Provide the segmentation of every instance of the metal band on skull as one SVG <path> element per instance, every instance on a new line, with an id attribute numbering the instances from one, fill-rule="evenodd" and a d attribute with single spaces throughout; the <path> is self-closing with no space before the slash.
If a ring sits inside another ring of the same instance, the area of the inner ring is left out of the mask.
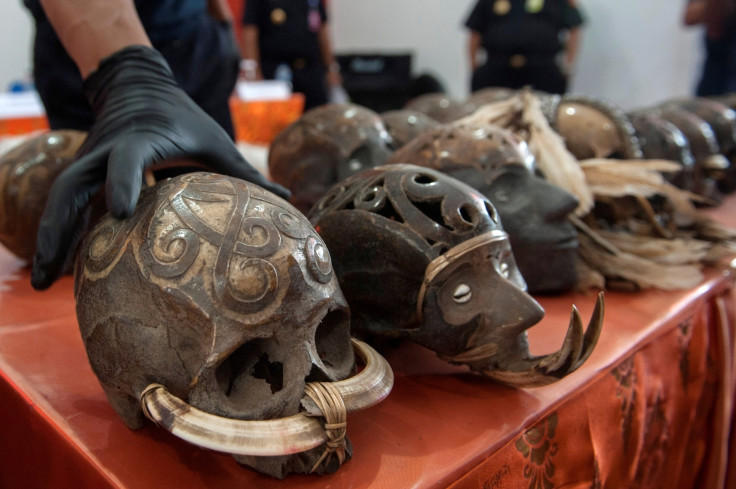
<path id="1" fill-rule="evenodd" d="M 379 115 L 370 109 L 352 104 L 328 104 L 310 110 L 280 133 L 270 145 L 268 164 L 271 178 L 289 189 L 292 193 L 291 203 L 304 213 L 335 183 L 362 170 L 383 164 L 392 152 L 392 141 Z"/>
<path id="2" fill-rule="evenodd" d="M 526 146 L 509 131 L 498 127 L 478 124 L 466 124 L 459 127 L 444 126 L 425 132 L 393 154 L 388 163 L 409 163 L 441 171 L 475 188 L 494 204 L 509 235 L 518 266 L 532 292 L 559 292 L 569 290 L 576 284 L 577 232 L 566 216 L 578 206 L 575 197 L 562 189 L 533 174 L 534 161 Z"/>
<path id="3" fill-rule="evenodd" d="M 130 428 L 141 428 L 144 414 L 182 439 L 213 449 L 234 454 L 239 462 L 279 478 L 293 472 L 333 472 L 350 453 L 349 444 L 334 448 L 338 456 L 321 459 L 332 432 L 319 422 L 322 412 L 305 392 L 308 385 L 326 383 L 328 389 L 338 392 L 348 412 L 377 402 L 389 393 L 393 378 L 387 363 L 368 346 L 357 342 L 354 347 L 368 365 L 358 377 L 349 377 L 354 367 L 349 310 L 335 278 L 327 248 L 303 215 L 285 201 L 253 184 L 213 174 L 194 173 L 165 181 L 143 192 L 133 217 L 120 221 L 107 216 L 89 233 L 77 258 L 75 282 L 78 321 L 90 363 L 115 411 Z"/>
<path id="4" fill-rule="evenodd" d="M 35 253 L 37 231 L 50 189 L 57 176 L 72 163 L 75 153 L 86 138 L 86 133 L 78 131 L 66 130 L 64 131 L 51 131 L 31 138 L 5 153 L 0 160 L 0 243 L 20 259 L 30 263 Z"/>
<path id="5" fill-rule="evenodd" d="M 563 348 L 558 353 L 532 358 L 527 347 L 526 330 L 543 318 L 544 311 L 526 291 L 524 280 L 516 266 L 509 241 L 493 205 L 476 190 L 451 177 L 430 169 L 400 164 L 375 168 L 354 176 L 337 185 L 314 206 L 310 218 L 332 252 L 336 273 L 352 309 L 352 328 L 364 334 L 412 340 L 434 351 L 441 357 L 453 363 L 461 363 L 489 377 L 517 386 L 540 385 L 556 381 L 579 367 L 594 348 L 602 323 L 603 306 L 601 297 L 585 334 L 579 315 L 574 312 Z"/>

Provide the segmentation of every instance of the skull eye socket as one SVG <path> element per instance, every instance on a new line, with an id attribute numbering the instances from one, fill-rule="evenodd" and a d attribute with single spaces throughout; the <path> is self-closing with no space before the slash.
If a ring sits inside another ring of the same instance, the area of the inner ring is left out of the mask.
<path id="1" fill-rule="evenodd" d="M 350 339 L 349 329 L 350 325 L 349 310 L 338 308 L 328 312 L 317 327 L 315 334 L 315 342 L 317 353 L 324 369 L 313 367 L 308 377 L 307 381 L 333 381 L 337 379 L 347 377 L 353 365 L 354 361 Z"/>
<path id="2" fill-rule="evenodd" d="M 464 304 L 468 302 L 472 297 L 472 291 L 470 287 L 466 284 L 460 284 L 455 287 L 453 294 L 453 299 L 456 303 L 460 304 Z"/>

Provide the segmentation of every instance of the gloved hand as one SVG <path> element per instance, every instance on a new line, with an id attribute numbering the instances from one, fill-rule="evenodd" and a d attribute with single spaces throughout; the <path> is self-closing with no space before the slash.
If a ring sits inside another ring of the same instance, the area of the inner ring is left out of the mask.
<path id="1" fill-rule="evenodd" d="M 198 107 L 176 84 L 168 65 L 160 53 L 146 46 L 130 46 L 101 61 L 98 69 L 85 80 L 84 90 L 97 118 L 77 156 L 77 160 L 58 177 L 51 189 L 39 228 L 31 281 L 35 289 L 46 289 L 63 273 L 69 259 L 73 259 L 77 244 L 84 230 L 85 213 L 88 203 L 104 182 L 108 209 L 114 217 L 125 218 L 133 212 L 139 196 L 144 170 L 163 160 L 184 158 L 202 163 L 213 171 L 253 182 L 282 197 L 289 199 L 289 190 L 269 181 L 246 162 L 224 130 Z"/>

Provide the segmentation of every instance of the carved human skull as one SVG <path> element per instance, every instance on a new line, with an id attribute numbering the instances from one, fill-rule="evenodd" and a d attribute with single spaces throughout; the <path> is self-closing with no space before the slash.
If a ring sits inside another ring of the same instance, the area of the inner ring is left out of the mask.
<path id="1" fill-rule="evenodd" d="M 673 105 L 636 110 L 635 114 L 653 115 L 668 121 L 680 129 L 687 139 L 694 158 L 692 181 L 688 189 L 715 202 L 720 202 L 722 194 L 718 186 L 718 181 L 724 179 L 729 172 L 730 162 L 721 154 L 717 139 L 711 126 L 703 119 L 694 113 Z"/>
<path id="2" fill-rule="evenodd" d="M 629 159 L 641 157 L 641 152 L 635 135 L 635 131 L 626 115 L 619 107 L 601 100 L 589 97 L 567 95 L 562 97 L 558 107 L 554 129 L 562 136 L 569 151 L 578 159 L 599 158 L 612 158 Z"/>
<path id="3" fill-rule="evenodd" d="M 699 97 L 694 98 L 681 98 L 668 101 L 661 105 L 665 108 L 679 108 L 689 112 L 700 118 L 708 124 L 712 130 L 718 146 L 718 151 L 728 162 L 728 167 L 718 172 L 715 176 L 719 189 L 725 193 L 731 193 L 736 187 L 736 111 L 728 106 L 715 100 Z"/>
<path id="4" fill-rule="evenodd" d="M 533 158 L 522 141 L 516 138 L 510 131 L 494 126 L 475 124 L 466 124 L 458 127 L 444 126 L 425 132 L 392 155 L 388 163 L 408 163 L 441 171 L 475 188 L 493 203 L 501 218 L 505 231 L 509 234 L 516 261 L 531 291 L 535 293 L 563 292 L 576 285 L 577 232 L 566 216 L 577 207 L 577 200 L 573 195 L 533 174 Z"/>
<path id="5" fill-rule="evenodd" d="M 383 122 L 393 141 L 392 147 L 394 150 L 399 148 L 426 130 L 439 126 L 440 123 L 424 113 L 412 110 L 403 109 L 385 112 L 381 114 Z"/>
<path id="6" fill-rule="evenodd" d="M 86 138 L 86 132 L 67 130 L 61 131 L 50 131 L 26 140 L 0 157 L 0 243 L 20 259 L 31 262 L 35 253 L 37 231 L 50 189 L 58 174 L 71 164 L 77 150 Z"/>
<path id="7" fill-rule="evenodd" d="M 555 381 L 577 368 L 588 356 L 596 343 L 602 320 L 601 302 L 585 334 L 578 314 L 573 316 L 563 350 L 541 357 L 530 357 L 525 331 L 541 320 L 545 312 L 525 290 L 525 283 L 516 266 L 508 237 L 491 202 L 474 189 L 455 179 L 436 171 L 411 165 L 398 164 L 367 170 L 336 185 L 313 208 L 310 218 L 332 252 L 336 273 L 352 309 L 354 331 L 392 338 L 408 338 L 432 350 L 448 361 L 465 365 L 490 377 L 514 385 L 539 385 Z"/>
<path id="8" fill-rule="evenodd" d="M 237 455 L 238 461 L 279 478 L 293 472 L 309 472 L 320 455 L 321 439 L 304 448 L 284 433 L 294 427 L 284 420 L 272 434 L 273 440 L 255 440 L 255 448 L 231 441 L 256 420 L 297 419 L 307 382 L 334 383 L 349 376 L 355 364 L 351 345 L 349 308 L 335 278 L 328 250 L 304 216 L 285 201 L 255 185 L 240 180 L 207 173 L 193 173 L 162 182 L 144 191 L 132 217 L 123 221 L 107 216 L 88 234 L 78 256 L 75 273 L 75 293 L 80 330 L 91 364 L 113 408 L 131 429 L 142 427 L 144 413 L 176 435 L 198 444 Z M 162 389 L 185 408 L 165 410 L 157 390 Z M 332 472 L 339 466 L 333 458 L 316 472 Z"/>
<path id="9" fill-rule="evenodd" d="M 644 159 L 662 159 L 676 162 L 682 164 L 682 170 L 672 175 L 666 175 L 670 182 L 682 189 L 693 190 L 694 157 L 690 148 L 689 142 L 682 131 L 674 124 L 661 117 L 651 114 L 632 114 L 630 118 L 642 151 Z"/>
<path id="10" fill-rule="evenodd" d="M 464 104 L 448 95 L 443 93 L 429 93 L 415 97 L 407 102 L 404 108 L 408 110 L 413 110 L 421 112 L 442 123 L 449 123 L 470 114 L 473 110 L 473 108 Z"/>
<path id="11" fill-rule="evenodd" d="M 310 110 L 280 133 L 271 144 L 268 159 L 269 172 L 274 181 L 287 187 L 292 193 L 291 203 L 302 212 L 307 212 L 318 198 L 335 183 L 364 169 L 383 164 L 392 152 L 392 141 L 379 115 L 370 109 L 352 104 L 328 104 Z"/>

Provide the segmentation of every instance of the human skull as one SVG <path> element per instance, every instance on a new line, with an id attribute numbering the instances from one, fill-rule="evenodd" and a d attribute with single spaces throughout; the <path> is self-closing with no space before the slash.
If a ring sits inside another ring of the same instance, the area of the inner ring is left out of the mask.
<path id="1" fill-rule="evenodd" d="M 473 108 L 469 106 L 467 107 L 462 103 L 443 93 L 430 93 L 417 96 L 407 102 L 404 108 L 408 110 L 413 110 L 421 112 L 442 123 L 448 123 L 461 118 L 471 113 Z"/>
<path id="2" fill-rule="evenodd" d="M 682 189 L 692 190 L 694 166 L 694 159 L 689 142 L 682 131 L 674 124 L 661 117 L 651 114 L 631 114 L 630 118 L 642 151 L 644 159 L 662 159 L 676 162 L 682 164 L 682 169 L 675 174 L 667 176 L 670 182 Z"/>
<path id="3" fill-rule="evenodd" d="M 285 201 L 255 185 L 215 174 L 193 173 L 162 182 L 144 191 L 132 217 L 121 221 L 106 215 L 88 235 L 78 255 L 75 272 L 75 293 L 80 330 L 91 365 L 113 408 L 130 428 L 141 428 L 145 414 L 174 434 L 194 443 L 237 455 L 237 461 L 279 478 L 293 472 L 308 472 L 320 455 L 319 446 L 325 441 L 317 423 L 316 441 L 312 440 L 305 447 L 288 437 L 293 425 L 282 419 L 298 418 L 307 383 L 320 382 L 334 384 L 347 378 L 354 368 L 354 354 L 351 346 L 349 308 L 335 278 L 327 248 L 303 215 Z M 274 440 L 252 439 L 249 430 L 255 419 L 282 423 L 270 433 Z M 335 471 L 339 465 L 332 459 L 316 472 Z M 231 440 L 243 431 L 247 442 L 235 443 Z M 166 407 L 172 403 L 183 405 L 180 410 Z"/>
<path id="4" fill-rule="evenodd" d="M 728 167 L 720 171 L 716 177 L 719 190 L 725 193 L 731 193 L 736 187 L 736 111 L 728 106 L 715 100 L 698 97 L 676 99 L 668 101 L 663 104 L 664 108 L 670 107 L 683 109 L 703 119 L 711 128 L 717 142 L 719 152 L 728 162 Z"/>
<path id="5" fill-rule="evenodd" d="M 383 122 L 393 141 L 392 148 L 396 150 L 426 130 L 439 126 L 440 123 L 424 113 L 412 110 L 403 109 L 385 112 L 381 114 Z"/>
<path id="6" fill-rule="evenodd" d="M 556 381 L 581 365 L 595 346 L 602 322 L 602 298 L 585 334 L 579 315 L 573 314 L 564 346 L 558 353 L 533 358 L 528 351 L 526 330 L 541 320 L 545 311 L 526 291 L 524 280 L 516 266 L 509 241 L 491 202 L 474 189 L 455 179 L 436 171 L 411 165 L 397 164 L 367 170 L 336 185 L 313 208 L 310 218 L 332 252 L 336 273 L 353 311 L 353 329 L 358 332 L 392 338 L 408 338 L 434 351 L 442 358 L 454 363 L 463 364 L 494 379 L 514 385 L 540 385 Z"/>
<path id="7" fill-rule="evenodd" d="M 516 261 L 531 291 L 535 293 L 561 292 L 571 289 L 577 282 L 576 264 L 577 258 L 577 232 L 566 216 L 577 207 L 577 199 L 566 191 L 533 174 L 533 157 L 526 149 L 526 145 L 509 131 L 495 126 L 475 124 L 465 124 L 457 127 L 444 126 L 425 132 L 392 155 L 388 163 L 408 163 L 441 171 L 475 188 L 493 203 L 501 218 L 505 231 L 509 234 Z"/>
<path id="8" fill-rule="evenodd" d="M 60 172 L 70 165 L 77 150 L 86 138 L 86 133 L 71 130 L 50 131 L 26 140 L 0 157 L 0 242 L 11 252 L 19 258 L 30 263 L 35 253 L 37 231 L 51 186 Z"/>
<path id="9" fill-rule="evenodd" d="M 268 159 L 269 172 L 274 181 L 287 187 L 292 193 L 292 204 L 303 212 L 307 212 L 318 198 L 335 183 L 364 169 L 383 164 L 391 153 L 391 139 L 379 115 L 370 109 L 352 104 L 327 104 L 310 110 L 280 133 L 271 144 Z"/>
<path id="10" fill-rule="evenodd" d="M 703 119 L 694 113 L 679 107 L 670 105 L 637 110 L 636 114 L 654 115 L 670 122 L 680 129 L 687 139 L 694 158 L 692 181 L 689 190 L 710 200 L 715 203 L 720 202 L 723 196 L 718 186 L 718 181 L 727 177 L 731 163 L 721 154 L 719 144 L 712 127 Z"/>
<path id="11" fill-rule="evenodd" d="M 558 107 L 554 129 L 562 136 L 569 151 L 578 159 L 599 158 L 612 158 L 629 159 L 641 157 L 641 151 L 636 138 L 634 129 L 625 113 L 614 105 L 595 98 L 567 95 L 562 97 Z"/>

